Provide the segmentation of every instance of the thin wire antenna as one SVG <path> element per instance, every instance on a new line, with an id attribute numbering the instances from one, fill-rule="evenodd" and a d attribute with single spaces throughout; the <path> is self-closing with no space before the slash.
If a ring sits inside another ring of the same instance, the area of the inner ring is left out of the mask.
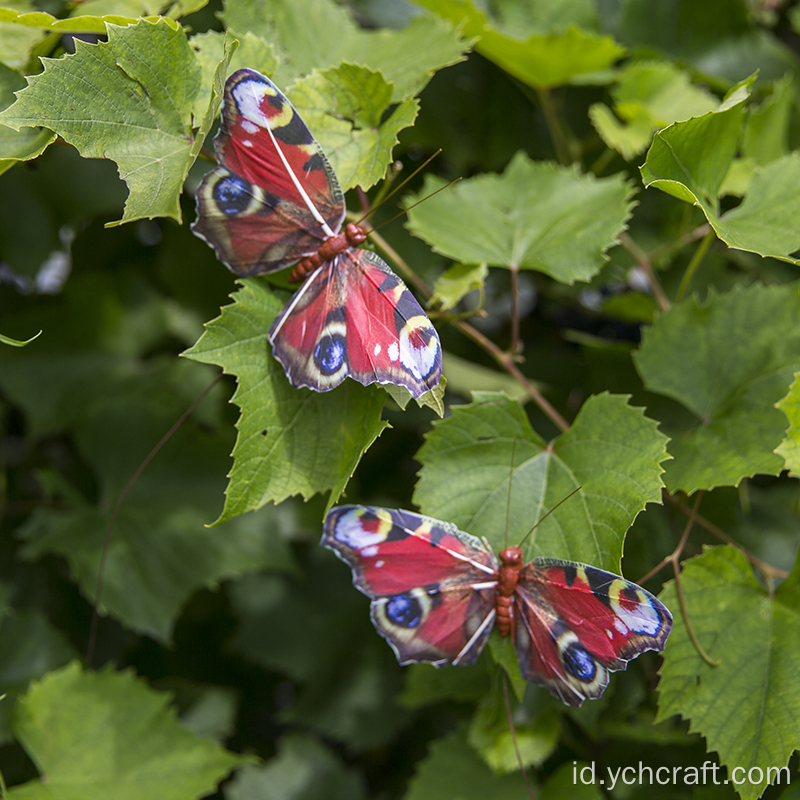
<path id="1" fill-rule="evenodd" d="M 389 192 L 375 205 L 366 212 L 361 218 L 356 221 L 356 224 L 359 225 L 369 216 L 402 188 L 430 163 L 435 158 L 442 152 L 441 147 L 436 151 L 400 183 Z"/>
<path id="2" fill-rule="evenodd" d="M 371 230 L 366 232 L 369 234 L 389 224 L 400 217 L 406 215 L 410 210 L 424 202 L 425 202 L 440 192 L 445 190 L 461 180 L 463 178 L 459 177 L 426 196 L 389 219 L 370 229 Z"/>
<path id="3" fill-rule="evenodd" d="M 131 477 L 121 494 L 113 510 L 107 526 L 98 572 L 93 610 L 86 654 L 86 662 L 91 664 L 94 654 L 99 616 L 99 608 L 103 591 L 103 583 L 105 567 L 112 533 L 119 513 L 125 500 L 140 476 L 155 456 L 169 440 L 188 417 L 222 378 L 224 373 L 220 373 L 201 394 L 182 414 L 179 418 L 148 454 Z"/>
<path id="4" fill-rule="evenodd" d="M 543 521 L 574 495 L 582 489 L 582 486 L 578 486 L 554 506 L 542 517 L 534 525 L 518 544 L 522 545 L 525 541 Z"/>

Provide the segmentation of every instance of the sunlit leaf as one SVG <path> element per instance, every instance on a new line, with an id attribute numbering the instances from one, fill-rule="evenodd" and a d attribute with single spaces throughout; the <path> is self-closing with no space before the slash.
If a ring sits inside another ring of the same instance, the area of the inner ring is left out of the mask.
<path id="1" fill-rule="evenodd" d="M 530 160 L 520 151 L 501 175 L 487 174 L 464 180 L 409 211 L 409 228 L 439 252 L 459 262 L 538 270 L 566 283 L 589 279 L 599 271 L 606 259 L 606 251 L 615 244 L 618 233 L 624 229 L 631 209 L 630 187 L 621 175 L 601 179 L 582 175 L 578 170 Z M 406 207 L 441 187 L 443 181 L 429 176 L 420 195 L 405 198 Z"/>
<path id="2" fill-rule="evenodd" d="M 15 789 L 11 795 L 16 800 L 34 798 L 102 800 L 113 796 L 119 800 L 139 800 L 143 797 L 168 799 L 201 796 L 212 791 L 231 769 L 247 760 L 195 735 L 177 721 L 174 711 L 168 706 L 169 696 L 155 692 L 130 673 L 118 673 L 110 669 L 97 673 L 84 673 L 76 662 L 36 683 L 21 702 L 16 725 L 18 739 L 44 776 Z"/>
<path id="3" fill-rule="evenodd" d="M 656 430 L 655 424 L 620 396 L 602 395 L 588 399 L 569 431 L 558 437 L 549 447 L 532 430 L 521 406 L 502 395 L 476 394 L 472 405 L 454 407 L 451 417 L 435 424 L 418 456 L 422 466 L 414 498 L 424 514 L 450 522 L 473 535 L 486 537 L 497 552 L 507 544 L 521 541 L 544 513 L 579 487 L 578 493 L 560 506 L 537 528 L 525 546 L 526 560 L 536 556 L 566 558 L 618 572 L 624 533 L 647 502 L 660 502 L 662 462 L 666 457 L 666 438 Z"/>
<path id="4" fill-rule="evenodd" d="M 755 800 L 775 779 L 788 784 L 788 775 L 781 776 L 777 769 L 785 767 L 794 749 L 800 746 L 800 680 L 796 667 L 796 654 L 800 645 L 800 597 L 797 568 L 775 594 L 767 592 L 755 578 L 744 556 L 733 547 L 707 548 L 702 555 L 683 564 L 682 582 L 688 616 L 700 644 L 719 666 L 711 666 L 702 660 L 682 624 L 677 624 L 667 642 L 659 687 L 659 720 L 677 713 L 690 721 L 690 730 L 705 736 L 709 751 L 716 751 L 743 800 Z M 679 605 L 675 584 L 671 581 L 659 598 L 673 609 Z"/>
<path id="5" fill-rule="evenodd" d="M 688 493 L 721 485 L 738 485 L 742 478 L 758 473 L 779 474 L 784 460 L 773 452 L 783 438 L 787 425 L 786 416 L 774 406 L 786 393 L 794 372 L 800 370 L 800 295 L 794 286 L 780 287 L 753 286 L 748 289 L 736 289 L 725 295 L 710 293 L 706 304 L 690 299 L 657 316 L 652 327 L 645 332 L 640 350 L 634 354 L 634 361 L 647 389 L 675 399 L 692 412 L 690 419 L 664 420 L 663 428 L 672 438 L 668 448 L 674 459 L 666 464 L 665 480 L 671 491 L 680 490 Z"/>
<path id="6" fill-rule="evenodd" d="M 270 326 L 287 298 L 280 299 L 261 280 L 242 280 L 242 287 L 234 296 L 234 303 L 223 308 L 221 316 L 209 323 L 203 336 L 185 355 L 196 360 L 222 366 L 225 372 L 237 376 L 237 389 L 233 399 L 242 411 L 237 427 L 239 432 L 233 453 L 234 461 L 220 522 L 273 501 L 277 503 L 295 494 L 308 498 L 320 492 L 331 491 L 330 506 L 339 497 L 364 452 L 387 425 L 380 418 L 386 395 L 378 386 L 363 387 L 348 380 L 331 392 L 321 393 L 292 388 L 280 364 L 273 358 L 267 337 Z"/>

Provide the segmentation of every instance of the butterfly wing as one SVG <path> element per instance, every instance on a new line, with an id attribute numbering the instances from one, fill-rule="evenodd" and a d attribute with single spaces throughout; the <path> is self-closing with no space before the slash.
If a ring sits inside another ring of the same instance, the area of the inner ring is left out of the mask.
<path id="1" fill-rule="evenodd" d="M 359 506 L 345 506 L 332 509 L 326 518 L 321 544 L 331 550 L 352 567 L 354 585 L 371 599 L 371 617 L 378 631 L 391 645 L 401 663 L 429 662 L 435 665 L 474 663 L 490 633 L 494 618 L 496 563 L 494 556 L 478 539 L 460 531 L 453 526 L 411 512 Z"/>
<path id="2" fill-rule="evenodd" d="M 275 271 L 317 251 L 323 240 L 337 232 L 344 218 L 345 208 L 342 190 L 325 154 L 285 95 L 267 78 L 254 70 L 240 69 L 226 81 L 220 128 L 214 142 L 219 166 L 205 176 L 197 192 L 198 217 L 191 229 L 213 247 L 219 257 L 236 275 L 249 276 Z"/>
<path id="3" fill-rule="evenodd" d="M 282 364 L 291 383 L 296 387 L 305 386 L 318 391 L 331 390 L 348 376 L 366 385 L 374 382 L 404 385 L 415 399 L 438 384 L 441 373 L 441 345 L 435 329 L 416 300 L 403 283 L 376 254 L 366 250 L 350 249 L 318 269 L 297 292 L 275 321 L 269 335 L 275 357 Z"/>
<path id="4" fill-rule="evenodd" d="M 579 706 L 585 698 L 599 698 L 607 685 L 609 672 L 625 669 L 627 662 L 648 650 L 662 650 L 672 626 L 672 615 L 661 602 L 647 591 L 619 576 L 589 566 L 556 559 L 536 559 L 524 567 L 515 595 L 517 620 L 515 645 L 523 675 L 526 679 L 546 686 L 550 692 L 569 705 Z"/>

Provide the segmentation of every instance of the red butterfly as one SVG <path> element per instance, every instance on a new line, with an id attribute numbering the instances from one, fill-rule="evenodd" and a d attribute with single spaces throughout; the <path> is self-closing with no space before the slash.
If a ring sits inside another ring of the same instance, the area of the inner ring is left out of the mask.
<path id="1" fill-rule="evenodd" d="M 275 320 L 268 335 L 275 355 L 293 386 L 329 391 L 349 376 L 365 385 L 375 382 L 404 385 L 415 398 L 437 386 L 441 373 L 441 346 L 435 329 L 405 285 L 375 253 L 355 248 L 367 239 L 364 230 L 351 222 L 340 232 L 346 211 L 343 192 L 327 158 L 292 105 L 271 81 L 254 70 L 240 69 L 226 82 L 220 129 L 214 143 L 219 166 L 206 175 L 197 191 L 198 218 L 191 229 L 215 250 L 219 259 L 238 275 L 246 277 L 277 271 L 297 262 L 292 281 L 312 273 Z"/>
<path id="2" fill-rule="evenodd" d="M 448 524 L 407 511 L 358 506 L 334 507 L 326 517 L 322 545 L 332 550 L 352 567 L 354 585 L 371 599 L 371 617 L 379 633 L 389 642 L 401 663 L 430 662 L 436 666 L 475 663 L 495 623 L 501 636 L 511 635 L 524 678 L 544 686 L 565 703 L 578 707 L 586 698 L 598 698 L 608 684 L 608 672 L 625 669 L 627 662 L 648 650 L 662 650 L 672 626 L 672 615 L 658 599 L 634 583 L 596 568 L 564 560 L 537 558 L 525 565 L 520 546 L 506 547 L 500 554 L 500 566 L 489 544 Z"/>

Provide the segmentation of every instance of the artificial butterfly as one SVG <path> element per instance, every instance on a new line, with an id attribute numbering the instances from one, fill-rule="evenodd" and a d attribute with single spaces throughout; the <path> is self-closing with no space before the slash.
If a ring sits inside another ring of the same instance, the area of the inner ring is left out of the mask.
<path id="1" fill-rule="evenodd" d="M 608 684 L 609 672 L 625 669 L 627 662 L 648 650 L 662 650 L 672 626 L 672 616 L 666 607 L 646 590 L 618 576 L 593 567 L 559 559 L 537 558 L 524 565 L 520 546 L 505 547 L 498 562 L 489 544 L 448 524 L 407 511 L 359 506 L 333 508 L 326 517 L 322 543 L 352 567 L 354 585 L 371 599 L 371 618 L 379 633 L 390 643 L 401 664 L 426 661 L 437 666 L 475 663 L 493 627 L 512 637 L 523 677 L 544 686 L 566 704 L 579 707 L 585 698 L 598 698 Z"/>
<path id="2" fill-rule="evenodd" d="M 340 232 L 346 211 L 343 192 L 325 154 L 285 95 L 266 77 L 250 69 L 237 70 L 226 82 L 220 129 L 214 140 L 218 166 L 205 176 L 197 191 L 198 217 L 191 229 L 214 249 L 219 259 L 238 275 L 246 277 L 277 271 L 299 260 L 291 279 L 310 275 L 275 320 L 268 335 L 275 355 L 293 386 L 328 392 L 349 376 L 362 383 L 391 383 L 406 387 L 415 399 L 438 384 L 441 373 L 441 347 L 436 330 L 406 286 L 375 253 L 356 248 L 367 239 L 364 230 L 351 222 Z"/>

